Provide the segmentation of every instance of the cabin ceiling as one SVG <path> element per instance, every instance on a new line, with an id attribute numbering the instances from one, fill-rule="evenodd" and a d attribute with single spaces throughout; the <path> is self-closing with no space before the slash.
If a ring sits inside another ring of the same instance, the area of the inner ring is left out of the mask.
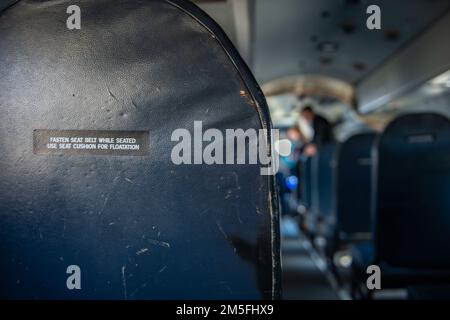
<path id="1" fill-rule="evenodd" d="M 386 59 L 424 30 L 450 8 L 450 1 L 444 0 L 321 0 L 203 0 L 195 2 L 219 23 L 238 48 L 261 84 L 289 76 L 309 74 L 318 74 L 332 77 L 355 84 L 377 67 Z M 375 3 L 381 7 L 382 30 L 369 31 L 366 27 L 366 7 Z M 249 26 L 243 25 L 242 21 L 249 21 Z"/>

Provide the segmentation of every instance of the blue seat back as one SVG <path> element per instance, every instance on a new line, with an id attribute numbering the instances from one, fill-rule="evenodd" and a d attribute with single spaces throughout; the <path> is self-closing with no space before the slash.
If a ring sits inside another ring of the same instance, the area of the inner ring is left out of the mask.
<path id="1" fill-rule="evenodd" d="M 334 204 L 336 220 L 336 230 L 340 238 L 343 239 L 362 233 L 369 233 L 371 230 L 371 192 L 372 184 L 371 180 L 372 176 L 372 148 L 376 137 L 376 133 L 367 132 L 354 135 L 339 145 L 336 156 L 335 187 L 335 193 L 336 195 Z"/>
<path id="2" fill-rule="evenodd" d="M 300 168 L 300 176 L 299 176 L 301 187 L 301 200 L 303 205 L 308 209 L 311 207 L 312 184 L 312 157 L 305 157 L 300 160 L 301 161 Z"/>
<path id="3" fill-rule="evenodd" d="M 317 154 L 313 158 L 313 186 L 312 205 L 313 211 L 318 217 L 325 218 L 332 217 L 333 201 L 334 194 L 333 193 L 335 157 L 336 144 L 330 143 L 320 147 Z"/>
<path id="4" fill-rule="evenodd" d="M 377 164 L 374 171 L 376 187 L 374 191 L 374 215 L 376 219 L 376 246 L 377 258 L 393 266 L 415 268 L 450 268 L 450 155 L 450 120 L 438 114 L 424 113 L 422 114 L 412 114 L 401 116 L 389 124 L 381 136 L 375 153 Z"/>
<path id="5" fill-rule="evenodd" d="M 0 298 L 65 299 L 255 299 L 276 297 L 279 293 L 280 276 L 278 216 L 274 177 L 260 174 L 263 164 L 238 164 L 235 157 L 229 164 L 186 164 L 199 158 L 210 142 L 200 141 L 206 129 L 217 129 L 224 136 L 227 129 L 271 130 L 268 109 L 261 91 L 249 70 L 227 37 L 214 21 L 188 0 L 75 0 L 69 1 L 20 1 L 0 13 L 0 259 Z M 66 25 L 68 5 L 78 5 L 81 9 L 81 29 L 69 30 Z M 177 154 L 190 155 L 184 165 L 174 161 L 172 154 L 182 141 L 190 146 Z M 81 290 L 66 286 L 70 273 L 78 274 L 74 265 L 81 270 Z M 204 125 L 199 137 L 194 131 L 196 120 Z M 249 159 L 249 142 L 247 138 L 245 159 Z"/>

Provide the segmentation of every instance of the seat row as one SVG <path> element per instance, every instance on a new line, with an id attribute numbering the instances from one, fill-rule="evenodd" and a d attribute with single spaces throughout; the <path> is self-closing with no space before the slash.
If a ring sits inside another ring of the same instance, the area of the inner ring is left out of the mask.
<path id="1" fill-rule="evenodd" d="M 450 198 L 448 194 L 450 187 L 450 121 L 445 116 L 429 113 L 414 113 L 400 116 L 391 122 L 380 135 L 372 132 L 359 133 L 338 144 L 332 144 L 322 147 L 316 156 L 302 159 L 299 166 L 300 200 L 306 211 L 303 217 L 306 231 L 311 238 L 325 240 L 322 249 L 331 266 L 336 270 L 335 255 L 345 250 L 351 253 L 351 288 L 354 297 L 367 297 L 371 293 L 366 289 L 367 268 L 370 264 L 380 266 L 383 288 L 417 288 L 450 283 Z"/>

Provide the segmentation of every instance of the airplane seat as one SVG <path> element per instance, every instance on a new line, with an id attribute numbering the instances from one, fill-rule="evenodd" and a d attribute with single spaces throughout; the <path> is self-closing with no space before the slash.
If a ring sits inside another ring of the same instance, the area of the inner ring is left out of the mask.
<path id="1" fill-rule="evenodd" d="M 320 203 L 318 195 L 319 181 L 319 151 L 316 155 L 307 157 L 305 165 L 308 171 L 306 175 L 307 183 L 306 181 L 307 195 L 307 199 L 308 207 L 306 216 L 305 221 L 306 231 L 310 239 L 314 239 L 320 232 L 320 228 L 318 222 L 320 216 L 319 211 L 320 213 L 319 205 Z"/>
<path id="2" fill-rule="evenodd" d="M 299 158 L 296 163 L 295 166 L 294 170 L 293 170 L 298 180 L 296 191 L 297 199 L 297 203 L 304 206 L 303 195 L 303 186 L 302 182 L 304 182 L 299 179 L 302 177 L 303 177 L 303 163 L 302 159 Z"/>
<path id="3" fill-rule="evenodd" d="M 375 251 L 374 253 L 375 248 L 373 242 L 367 241 L 355 243 L 351 245 L 352 266 L 353 272 L 358 275 L 365 273 L 368 266 L 374 263 Z"/>
<path id="4" fill-rule="evenodd" d="M 216 137 L 227 129 L 268 130 L 268 140 L 259 142 L 269 146 L 271 124 L 265 99 L 252 75 L 224 33 L 215 22 L 189 1 L 175 0 L 82 0 L 69 2 L 80 7 L 81 29 L 68 29 L 66 24 L 68 1 L 18 1 L 0 14 L 0 109 L 2 113 L 0 127 L 0 298 L 8 299 L 267 299 L 280 297 L 280 277 L 278 203 L 273 176 L 262 174 L 262 164 L 206 164 L 201 152 L 211 141 L 198 144 L 207 129 L 214 128 Z M 250 143 L 246 141 L 246 155 L 248 160 Z M 214 154 L 219 157 L 220 144 Z"/>
<path id="5" fill-rule="evenodd" d="M 366 132 L 353 135 L 345 141 L 338 145 L 336 153 L 336 167 L 335 172 L 333 214 L 335 218 L 335 224 L 332 239 L 330 239 L 331 247 L 331 254 L 348 244 L 359 241 L 366 241 L 371 239 L 371 210 L 370 206 L 372 165 L 371 150 L 376 137 L 376 133 L 370 132 Z"/>
<path id="6" fill-rule="evenodd" d="M 327 236 L 331 231 L 333 223 L 332 205 L 334 196 L 333 192 L 335 160 L 335 156 L 336 144 L 332 143 L 321 146 L 318 150 L 317 155 L 313 157 L 313 173 L 312 204 L 313 211 L 316 217 L 318 228 L 318 233 L 323 236 Z"/>
<path id="7" fill-rule="evenodd" d="M 307 236 L 313 237 L 315 230 L 314 215 L 312 211 L 312 191 L 314 183 L 313 182 L 313 157 L 302 156 L 299 161 L 300 162 L 299 169 L 299 182 L 301 186 L 301 197 L 300 201 L 306 211 L 301 215 L 301 221 L 300 226 Z"/>
<path id="8" fill-rule="evenodd" d="M 437 284 L 435 285 L 422 285 L 412 286 L 407 288 L 408 296 L 409 301 L 410 300 L 450 300 L 450 285 L 446 284 L 442 285 Z"/>
<path id="9" fill-rule="evenodd" d="M 319 149 L 318 156 L 318 169 L 317 174 L 318 182 L 317 187 L 316 194 L 318 198 L 318 209 L 319 215 L 325 219 L 332 217 L 333 190 L 334 178 L 335 160 L 335 156 L 336 144 L 328 144 L 323 146 Z"/>
<path id="10" fill-rule="evenodd" d="M 310 209 L 311 205 L 311 193 L 312 159 L 311 157 L 304 157 L 299 160 L 300 164 L 299 167 L 300 171 L 299 175 L 301 188 L 301 201 L 303 205 L 304 205 L 306 209 Z"/>
<path id="11" fill-rule="evenodd" d="M 355 246 L 354 253 L 356 258 L 353 264 L 354 274 L 364 275 L 368 264 L 376 264 L 380 266 L 383 279 L 383 286 L 404 286 L 414 283 L 450 282 L 450 246 L 445 245 L 450 235 L 450 202 L 447 191 L 450 187 L 450 120 L 443 116 L 431 113 L 419 113 L 400 116 L 389 124 L 380 137 L 374 152 L 375 166 L 373 172 L 372 209 L 374 220 L 374 245 L 363 244 Z"/>

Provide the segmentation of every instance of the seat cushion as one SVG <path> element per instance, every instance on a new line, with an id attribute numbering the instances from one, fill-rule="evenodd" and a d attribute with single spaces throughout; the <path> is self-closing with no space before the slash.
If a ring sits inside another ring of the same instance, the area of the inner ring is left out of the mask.
<path id="1" fill-rule="evenodd" d="M 442 285 L 437 284 L 435 285 L 421 285 L 408 287 L 408 299 L 415 300 L 450 300 L 450 285 L 446 284 Z"/>
<path id="2" fill-rule="evenodd" d="M 404 268 L 392 266 L 385 263 L 377 263 L 375 248 L 372 242 L 364 242 L 352 246 L 352 262 L 353 276 L 361 280 L 369 277 L 366 271 L 368 266 L 375 264 L 380 266 L 382 281 L 382 288 L 391 288 L 406 287 L 413 284 L 425 284 L 446 283 L 450 283 L 450 270 L 440 269 L 436 269 Z"/>

